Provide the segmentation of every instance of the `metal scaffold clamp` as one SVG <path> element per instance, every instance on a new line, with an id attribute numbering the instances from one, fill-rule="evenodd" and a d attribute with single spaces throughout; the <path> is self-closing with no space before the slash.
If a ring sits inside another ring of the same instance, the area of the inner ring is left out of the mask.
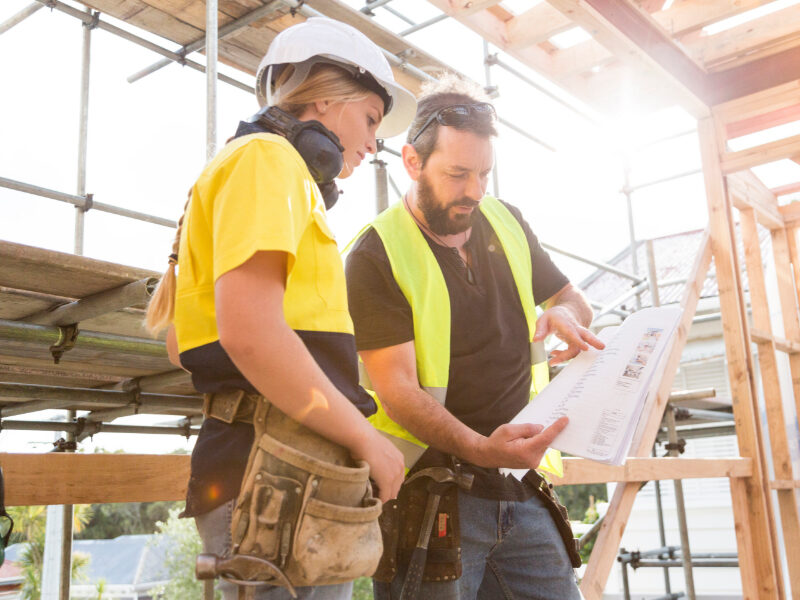
<path id="1" fill-rule="evenodd" d="M 78 323 L 64 326 L 59 326 L 59 337 L 56 343 L 49 348 L 55 364 L 59 364 L 60 360 L 64 353 L 72 349 L 76 342 L 79 334 Z"/>
<path id="2" fill-rule="evenodd" d="M 90 31 L 96 28 L 100 21 L 100 11 L 92 11 L 92 17 L 91 21 L 83 23 L 84 27 L 86 27 Z"/>
<path id="3" fill-rule="evenodd" d="M 53 443 L 54 448 L 53 452 L 57 452 L 61 453 L 69 451 L 73 451 L 77 450 L 77 443 L 74 441 L 68 441 L 63 438 L 60 438 Z"/>
<path id="4" fill-rule="evenodd" d="M 668 451 L 676 450 L 680 454 L 684 454 L 686 444 L 686 440 L 682 438 L 675 443 L 668 443 L 664 445 L 665 449 Z"/>
<path id="5" fill-rule="evenodd" d="M 290 12 L 292 16 L 292 17 L 296 17 L 305 3 L 305 0 L 298 0 L 298 4 L 295 6 L 290 8 Z"/>
<path id="6" fill-rule="evenodd" d="M 85 213 L 92 209 L 94 203 L 93 199 L 93 195 L 92 193 L 88 193 L 85 197 L 85 202 L 81 210 Z"/>

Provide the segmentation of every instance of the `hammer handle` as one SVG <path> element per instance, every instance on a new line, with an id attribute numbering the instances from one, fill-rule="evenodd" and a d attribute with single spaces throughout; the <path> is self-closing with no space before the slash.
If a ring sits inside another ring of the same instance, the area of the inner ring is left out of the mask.
<path id="1" fill-rule="evenodd" d="M 436 493 L 429 493 L 425 511 L 416 546 L 411 557 L 400 596 L 400 600 L 416 600 L 418 595 L 425 567 L 429 542 L 433 525 L 441 495 Z"/>

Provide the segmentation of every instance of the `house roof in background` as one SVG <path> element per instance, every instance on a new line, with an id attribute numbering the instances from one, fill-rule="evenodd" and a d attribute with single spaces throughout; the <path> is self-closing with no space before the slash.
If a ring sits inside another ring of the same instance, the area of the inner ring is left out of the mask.
<path id="1" fill-rule="evenodd" d="M 686 280 L 690 275 L 703 237 L 703 230 L 695 230 L 652 239 L 655 259 L 657 281 L 662 282 L 681 280 L 681 282 L 668 285 L 659 284 L 659 300 L 662 305 L 681 302 Z M 578 284 L 591 300 L 604 306 L 610 303 L 631 289 L 634 285 L 631 280 L 603 270 L 599 269 Z M 630 273 L 634 272 L 631 250 L 628 246 L 606 263 Z M 719 296 L 713 260 L 701 290 L 700 299 Z M 646 240 L 638 240 L 636 246 L 636 256 L 640 274 L 646 277 L 648 261 Z M 759 227 L 762 256 L 767 256 L 771 251 L 770 231 Z M 648 287 L 640 295 L 642 307 L 652 306 L 652 300 Z M 742 278 L 744 291 L 749 290 L 746 270 L 742 267 Z M 744 265 L 743 249 L 738 241 L 739 264 Z M 623 307 L 631 310 L 634 306 L 633 298 L 623 303 Z"/>

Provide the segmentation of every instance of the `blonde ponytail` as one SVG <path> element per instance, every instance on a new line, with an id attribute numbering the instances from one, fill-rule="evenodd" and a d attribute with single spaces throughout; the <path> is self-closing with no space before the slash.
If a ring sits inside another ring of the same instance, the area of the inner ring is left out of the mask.
<path id="1" fill-rule="evenodd" d="M 145 327 L 154 336 L 170 325 L 174 317 L 176 285 L 176 266 L 178 262 L 178 256 L 183 223 L 191 200 L 192 191 L 190 189 L 183 213 L 178 221 L 176 233 L 172 245 L 172 252 L 168 258 L 168 267 L 161 279 L 148 305 L 145 317 Z"/>

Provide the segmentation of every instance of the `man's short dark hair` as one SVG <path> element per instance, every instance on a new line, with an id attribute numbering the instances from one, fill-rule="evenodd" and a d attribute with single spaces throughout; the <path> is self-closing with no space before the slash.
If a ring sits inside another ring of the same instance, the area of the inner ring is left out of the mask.
<path id="1" fill-rule="evenodd" d="M 429 118 L 442 108 L 458 104 L 472 104 L 491 101 L 481 87 L 474 83 L 452 74 L 448 74 L 423 86 L 418 102 L 416 115 L 408 131 L 407 142 L 413 145 L 422 160 L 423 167 L 435 149 L 441 124 L 435 119 L 413 143 L 411 142 Z M 482 137 L 497 136 L 497 131 L 492 120 L 487 119 L 481 115 L 473 113 L 455 128 L 465 130 Z"/>

